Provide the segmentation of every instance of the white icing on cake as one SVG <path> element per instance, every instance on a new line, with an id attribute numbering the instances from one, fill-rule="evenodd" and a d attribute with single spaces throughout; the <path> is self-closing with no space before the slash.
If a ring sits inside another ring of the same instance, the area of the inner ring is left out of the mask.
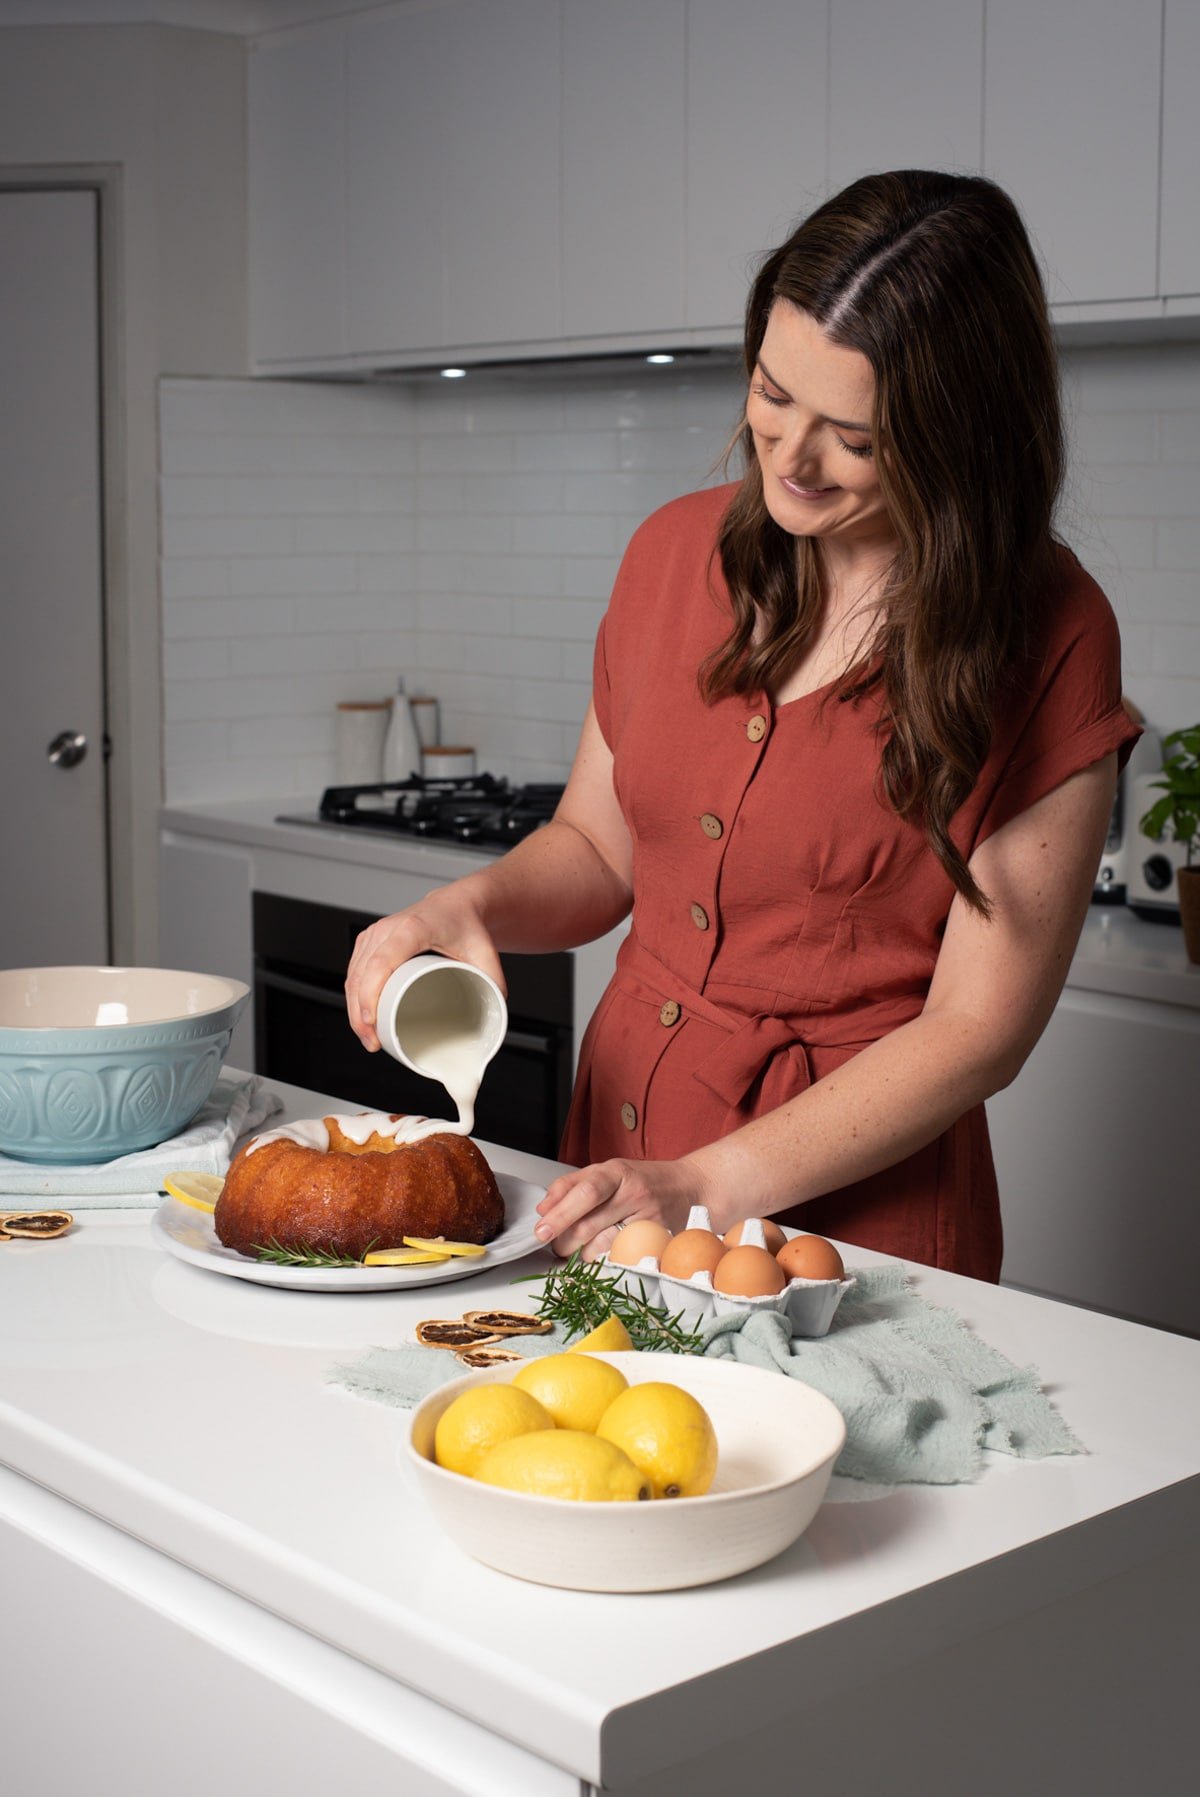
<path id="1" fill-rule="evenodd" d="M 369 1112 L 355 1115 L 336 1115 L 332 1119 L 344 1135 L 360 1147 L 374 1135 L 406 1145 L 420 1141 L 437 1134 L 467 1135 L 469 1124 L 409 1115 L 393 1118 L 386 1113 Z M 247 1147 L 247 1155 L 274 1141 L 287 1141 L 324 1153 L 330 1150 L 330 1137 L 324 1118 L 298 1121 L 272 1129 L 252 1138 Z"/>

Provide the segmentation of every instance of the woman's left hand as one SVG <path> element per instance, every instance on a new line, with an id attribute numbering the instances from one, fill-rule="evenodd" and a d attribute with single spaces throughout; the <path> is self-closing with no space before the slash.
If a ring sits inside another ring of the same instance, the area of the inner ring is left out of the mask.
<path id="1" fill-rule="evenodd" d="M 672 1161 L 645 1161 L 614 1159 L 575 1170 L 555 1180 L 537 1207 L 541 1220 L 535 1228 L 536 1237 L 564 1258 L 581 1249 L 586 1260 L 601 1258 L 621 1226 L 638 1218 L 659 1222 L 674 1233 L 686 1227 L 688 1214 L 693 1205 L 711 1206 L 710 1182 L 687 1157 Z"/>

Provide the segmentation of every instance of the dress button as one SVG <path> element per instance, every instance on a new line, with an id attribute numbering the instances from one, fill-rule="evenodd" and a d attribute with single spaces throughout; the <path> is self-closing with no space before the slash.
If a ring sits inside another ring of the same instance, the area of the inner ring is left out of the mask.
<path id="1" fill-rule="evenodd" d="M 620 1114 L 622 1123 L 627 1130 L 632 1131 L 637 1127 L 638 1117 L 636 1108 L 632 1103 L 627 1101 L 621 1107 Z"/>
<path id="2" fill-rule="evenodd" d="M 712 813 L 705 813 L 699 819 L 700 825 L 706 836 L 713 840 L 719 839 L 723 834 L 723 825 L 720 819 Z"/>
<path id="3" fill-rule="evenodd" d="M 681 1015 L 681 1007 L 675 1000 L 668 1000 L 662 1006 L 659 1013 L 660 1023 L 665 1027 L 670 1028 L 678 1021 Z"/>
<path id="4" fill-rule="evenodd" d="M 697 903 L 693 903 L 690 907 L 690 916 L 696 928 L 702 931 L 707 930 L 709 926 L 709 916 L 703 907 Z"/>
<path id="5" fill-rule="evenodd" d="M 767 721 L 762 715 L 756 714 L 749 719 L 746 725 L 746 733 L 749 740 L 753 743 L 760 743 L 767 733 Z"/>

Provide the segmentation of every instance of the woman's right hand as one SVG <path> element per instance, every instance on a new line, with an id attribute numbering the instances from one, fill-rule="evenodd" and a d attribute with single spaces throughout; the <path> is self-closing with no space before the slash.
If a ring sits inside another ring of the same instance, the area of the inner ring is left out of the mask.
<path id="1" fill-rule="evenodd" d="M 350 1025 L 368 1050 L 375 1051 L 381 1046 L 375 1027 L 379 995 L 392 971 L 418 954 L 434 952 L 472 964 L 491 976 L 503 991 L 507 991 L 498 953 L 475 903 L 460 882 L 435 891 L 410 908 L 376 921 L 357 937 L 344 986 Z"/>

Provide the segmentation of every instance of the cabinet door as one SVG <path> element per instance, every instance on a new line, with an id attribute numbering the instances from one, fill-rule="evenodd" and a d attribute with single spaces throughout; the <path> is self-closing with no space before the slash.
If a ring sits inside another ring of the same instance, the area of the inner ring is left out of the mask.
<path id="1" fill-rule="evenodd" d="M 832 0 L 830 15 L 829 104 L 829 187 L 834 193 L 862 174 L 890 169 L 929 168 L 976 172 L 982 161 L 983 0 L 847 0 Z"/>
<path id="2" fill-rule="evenodd" d="M 555 338 L 561 330 L 560 211 L 560 0 L 459 0 L 455 8 L 454 66 L 446 125 L 447 204 L 444 225 L 446 256 L 445 338 L 453 345 L 500 344 Z"/>
<path id="3" fill-rule="evenodd" d="M 563 227 L 564 335 L 570 338 L 669 331 L 684 324 L 684 181 L 686 0 L 604 0 L 564 0 L 563 77 Z"/>
<path id="4" fill-rule="evenodd" d="M 363 354 L 417 350 L 444 344 L 447 225 L 450 189 L 447 160 L 452 140 L 447 114 L 455 61 L 456 7 L 438 3 L 356 15 L 348 26 L 347 210 L 348 334 L 351 351 Z"/>
<path id="5" fill-rule="evenodd" d="M 252 47 L 248 65 L 249 253 L 249 338 L 252 365 L 341 355 L 346 351 L 344 195 L 345 187 L 345 25 L 336 22 Z"/>
<path id="6" fill-rule="evenodd" d="M 1052 304 L 1148 298 L 1156 294 L 1161 33 L 1161 0 L 1008 0 L 987 10 L 984 167 L 1018 203 L 1044 260 Z"/>
<path id="7" fill-rule="evenodd" d="M 763 258 L 824 195 L 826 187 L 826 21 L 823 9 L 798 8 L 793 0 L 748 0 L 733 8 L 727 0 L 687 0 L 686 225 L 687 322 L 692 328 L 740 327 L 750 283 Z"/>
<path id="8" fill-rule="evenodd" d="M 1200 84 L 1200 9 L 1194 0 L 1166 0 L 1165 15 L 1162 169 L 1161 262 L 1160 291 L 1165 294 L 1200 294 L 1200 107 L 1197 103 Z"/>
<path id="9" fill-rule="evenodd" d="M 1003 1280 L 1035 1291 L 1172 1329 L 1200 1334 L 1200 1297 L 1195 1272 L 1200 1256 L 1200 1213 L 1196 1205 L 1195 1103 L 1197 1066 L 1200 1062 L 1200 1011 L 1068 988 L 1017 1081 L 988 1101 L 987 1112 L 999 1183 L 1005 1240 Z"/>

